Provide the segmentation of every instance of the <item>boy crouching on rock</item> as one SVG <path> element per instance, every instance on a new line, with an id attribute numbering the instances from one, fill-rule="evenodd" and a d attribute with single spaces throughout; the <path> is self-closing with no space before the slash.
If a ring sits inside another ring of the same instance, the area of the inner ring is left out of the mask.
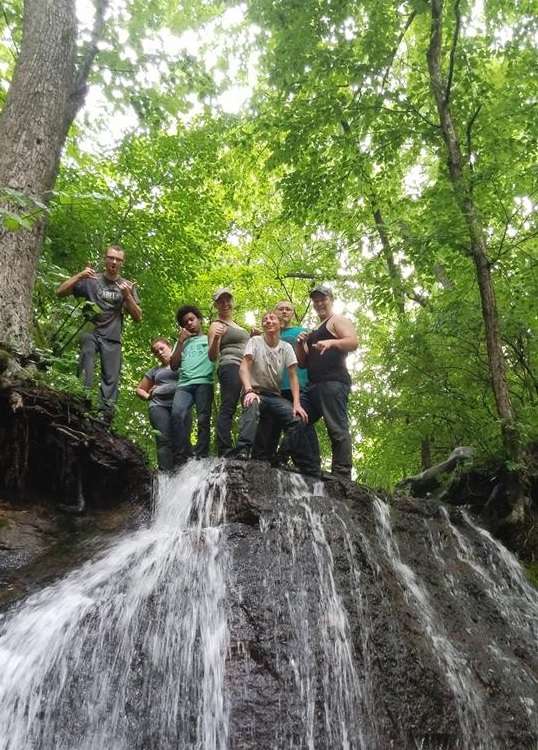
<path id="1" fill-rule="evenodd" d="M 242 385 L 242 400 L 243 408 L 237 445 L 234 454 L 235 458 L 245 460 L 249 458 L 260 414 L 267 413 L 278 422 L 284 432 L 284 436 L 281 451 L 292 456 L 295 464 L 301 473 L 318 476 L 319 472 L 315 462 L 309 454 L 304 436 L 304 427 L 308 420 L 307 414 L 300 404 L 299 393 L 299 384 L 296 371 L 297 359 L 291 344 L 280 340 L 281 320 L 276 310 L 269 310 L 262 317 L 263 335 L 252 337 L 247 343 L 239 373 Z M 288 373 L 293 402 L 291 403 L 281 396 L 280 390 L 282 375 L 285 368 Z"/>

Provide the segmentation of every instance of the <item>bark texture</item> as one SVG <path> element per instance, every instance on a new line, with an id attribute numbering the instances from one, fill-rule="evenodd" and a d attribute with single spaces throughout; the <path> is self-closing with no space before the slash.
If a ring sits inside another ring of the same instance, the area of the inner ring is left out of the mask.
<path id="1" fill-rule="evenodd" d="M 47 220 L 46 211 L 41 206 L 47 203 L 57 175 L 62 151 L 69 128 L 85 97 L 86 83 L 97 49 L 96 42 L 104 23 L 105 0 L 98 3 L 92 40 L 81 52 L 80 64 L 77 65 L 77 24 L 75 0 L 24 0 L 23 36 L 21 50 L 4 106 L 0 115 L 0 201 L 2 208 L 21 218 L 31 220 L 30 227 L 16 229 L 0 224 L 0 247 L 2 262 L 0 269 L 0 347 L 13 355 L 6 372 L 14 371 L 14 360 L 24 358 L 31 350 L 32 298 L 36 269 L 45 233 Z M 11 191 L 17 191 L 15 201 Z"/>
<path id="2" fill-rule="evenodd" d="M 75 74 L 77 26 L 74 0 L 27 0 L 24 4 L 24 27 L 21 51 L 0 120 L 0 141 L 3 145 L 0 161 L 0 189 L 9 188 L 22 194 L 27 202 L 24 207 L 10 206 L 13 213 L 21 215 L 37 214 L 29 230 L 8 231 L 4 228 L 0 230 L 0 245 L 2 252 L 0 311 L 0 343 L 11 350 L 27 353 L 30 347 L 31 301 L 36 265 L 46 226 L 46 215 L 31 204 L 33 200 L 43 202 L 54 183 L 63 146 L 69 125 L 70 99 Z"/>

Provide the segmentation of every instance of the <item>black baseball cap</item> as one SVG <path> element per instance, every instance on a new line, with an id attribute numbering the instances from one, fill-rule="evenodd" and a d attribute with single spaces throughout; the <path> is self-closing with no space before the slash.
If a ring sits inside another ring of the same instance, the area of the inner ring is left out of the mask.
<path id="1" fill-rule="evenodd" d="M 333 297 L 332 290 L 327 286 L 323 285 L 319 285 L 310 291 L 309 297 L 312 298 L 314 294 L 320 294 L 326 296 Z"/>

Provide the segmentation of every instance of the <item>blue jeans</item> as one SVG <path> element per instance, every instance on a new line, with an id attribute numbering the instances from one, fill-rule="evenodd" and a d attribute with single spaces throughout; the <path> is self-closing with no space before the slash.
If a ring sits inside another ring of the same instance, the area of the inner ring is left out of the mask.
<path id="1" fill-rule="evenodd" d="M 197 420 L 197 439 L 194 449 L 194 455 L 198 458 L 203 458 L 209 456 L 210 438 L 210 423 L 214 389 L 213 384 L 200 383 L 176 387 L 172 408 L 172 426 L 174 446 L 174 457 L 178 463 L 190 458 L 193 454 L 193 450 L 190 440 L 191 427 L 192 423 L 190 416 L 193 404 L 196 408 Z"/>
<path id="2" fill-rule="evenodd" d="M 150 404 L 149 411 L 149 418 L 152 426 L 155 431 L 155 437 L 157 449 L 157 459 L 159 469 L 166 471 L 173 470 L 173 455 L 172 428 L 171 410 L 171 406 L 166 406 Z"/>
<path id="3" fill-rule="evenodd" d="M 349 428 L 347 407 L 351 388 L 347 383 L 336 381 L 326 381 L 318 383 L 310 383 L 301 395 L 301 404 L 308 414 L 309 420 L 308 429 L 314 429 L 313 425 L 321 418 L 323 418 L 331 444 L 332 452 L 332 463 L 331 470 L 333 474 L 351 479 L 352 454 L 351 438 Z"/>
<path id="4" fill-rule="evenodd" d="M 284 437 L 281 450 L 290 455 L 299 469 L 303 472 L 309 474 L 319 474 L 319 467 L 313 459 L 305 437 L 305 431 L 307 427 L 302 420 L 294 415 L 292 404 L 280 395 L 265 393 L 259 395 L 259 401 L 253 401 L 248 407 L 244 408 L 241 416 L 239 437 L 237 445 L 237 451 L 250 452 L 255 440 L 258 422 L 261 415 L 269 414 L 284 432 Z"/>
<path id="5" fill-rule="evenodd" d="M 224 456 L 228 454 L 233 447 L 231 434 L 232 430 L 232 422 L 240 399 L 241 389 L 241 384 L 239 376 L 239 364 L 229 363 L 220 366 L 218 372 L 218 376 L 220 387 L 220 407 L 217 420 L 216 433 L 217 455 Z"/>

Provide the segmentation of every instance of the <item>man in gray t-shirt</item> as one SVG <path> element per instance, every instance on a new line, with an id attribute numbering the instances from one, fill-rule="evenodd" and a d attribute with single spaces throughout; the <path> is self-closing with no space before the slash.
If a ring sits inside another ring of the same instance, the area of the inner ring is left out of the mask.
<path id="1" fill-rule="evenodd" d="M 113 418 L 118 395 L 121 361 L 122 323 L 125 310 L 136 323 L 140 322 L 142 314 L 134 284 L 121 277 L 119 272 L 124 260 L 124 250 L 118 246 L 108 246 L 105 255 L 105 270 L 101 274 L 89 266 L 63 282 L 57 290 L 57 295 L 63 297 L 72 294 L 76 297 L 85 299 L 100 310 L 94 317 L 94 329 L 82 335 L 79 361 L 78 374 L 83 377 L 85 390 L 89 399 L 94 377 L 94 360 L 97 353 L 100 357 L 101 369 L 101 382 L 99 394 L 99 416 L 109 424 Z"/>

